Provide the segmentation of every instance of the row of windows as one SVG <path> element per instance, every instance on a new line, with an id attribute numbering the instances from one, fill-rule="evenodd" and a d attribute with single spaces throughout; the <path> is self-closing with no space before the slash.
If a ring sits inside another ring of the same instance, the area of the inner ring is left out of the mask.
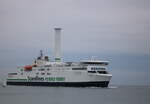
<path id="1" fill-rule="evenodd" d="M 105 71 L 97 71 L 99 74 L 109 74 Z M 88 73 L 96 73 L 96 71 L 92 71 L 88 71 Z"/>
<path id="2" fill-rule="evenodd" d="M 72 68 L 72 70 L 86 70 L 88 68 Z"/>
<path id="3" fill-rule="evenodd" d="M 98 71 L 98 73 L 103 74 L 107 74 L 107 72 L 105 71 Z"/>
<path id="4" fill-rule="evenodd" d="M 46 75 L 51 75 L 51 73 L 41 73 L 41 75 L 45 75 L 48 74 Z M 39 75 L 39 73 L 36 73 L 36 75 Z"/>
<path id="5" fill-rule="evenodd" d="M 92 67 L 91 70 L 105 70 L 105 68 L 102 68 Z"/>
<path id="6" fill-rule="evenodd" d="M 82 62 L 82 64 L 95 65 L 108 65 L 108 63 L 106 62 Z"/>
<path id="7" fill-rule="evenodd" d="M 88 73 L 96 73 L 96 71 L 88 71 Z"/>
<path id="8" fill-rule="evenodd" d="M 40 71 L 44 71 L 46 69 L 37 69 Z M 48 68 L 47 70 L 49 70 Z"/>
<path id="9" fill-rule="evenodd" d="M 17 73 L 8 73 L 8 75 L 17 75 Z"/>
<path id="10" fill-rule="evenodd" d="M 52 70 L 50 68 L 44 69 L 45 68 L 41 69 L 37 69 L 40 71 L 43 71 L 48 70 L 46 71 Z M 60 70 L 61 70 L 61 68 L 57 69 Z M 68 69 L 67 67 L 66 69 Z"/>
<path id="11" fill-rule="evenodd" d="M 42 76 L 43 75 L 51 75 L 51 73 L 41 73 Z M 40 73 L 36 73 L 36 75 L 39 75 Z M 20 74 L 23 75 L 23 73 Z M 10 75 L 10 74 L 9 73 L 9 75 Z"/>

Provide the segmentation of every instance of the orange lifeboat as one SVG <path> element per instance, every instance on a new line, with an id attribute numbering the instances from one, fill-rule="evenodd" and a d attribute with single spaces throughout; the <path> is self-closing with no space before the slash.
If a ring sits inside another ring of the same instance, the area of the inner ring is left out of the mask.
<path id="1" fill-rule="evenodd" d="M 32 66 L 31 65 L 28 65 L 24 66 L 24 68 L 27 72 L 28 71 L 32 70 Z"/>

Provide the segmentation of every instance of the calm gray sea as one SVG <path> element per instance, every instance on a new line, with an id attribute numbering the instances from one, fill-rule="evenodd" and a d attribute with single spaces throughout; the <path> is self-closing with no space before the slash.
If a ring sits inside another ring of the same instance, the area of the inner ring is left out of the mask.
<path id="1" fill-rule="evenodd" d="M 0 104 L 150 104 L 150 86 L 114 86 L 107 88 L 76 88 L 56 87 L 35 87 L 17 86 L 8 86 L 4 88 L 2 87 L 0 87 Z"/>

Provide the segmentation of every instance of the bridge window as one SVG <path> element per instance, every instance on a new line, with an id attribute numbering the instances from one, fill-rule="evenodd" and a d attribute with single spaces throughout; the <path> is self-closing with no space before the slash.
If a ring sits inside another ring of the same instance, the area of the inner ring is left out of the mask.
<path id="1" fill-rule="evenodd" d="M 99 74 L 107 74 L 107 71 L 98 71 Z"/>
<path id="2" fill-rule="evenodd" d="M 88 71 L 88 73 L 96 73 L 96 71 Z"/>

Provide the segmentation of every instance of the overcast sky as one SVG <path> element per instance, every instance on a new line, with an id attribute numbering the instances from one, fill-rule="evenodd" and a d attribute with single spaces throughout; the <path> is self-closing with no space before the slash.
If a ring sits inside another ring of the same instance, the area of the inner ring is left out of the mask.
<path id="1" fill-rule="evenodd" d="M 0 0 L 0 50 L 17 49 L 22 47 L 27 48 L 36 48 L 38 49 L 42 47 L 48 48 L 52 48 L 53 28 L 56 27 L 63 27 L 62 35 L 63 33 L 63 51 L 70 52 L 98 52 L 98 51 L 105 52 L 112 52 L 117 53 L 119 52 L 137 54 L 150 54 L 150 46 L 149 48 L 150 40 L 150 0 Z"/>
<path id="2" fill-rule="evenodd" d="M 0 58 L 0 68 L 3 64 L 3 62 L 7 62 L 13 64 L 13 61 L 9 62 L 9 60 L 15 60 L 20 53 L 20 58 L 24 59 L 26 57 L 25 55 L 29 55 L 33 54 L 32 52 L 38 51 L 41 49 L 47 49 L 52 52 L 53 48 L 54 27 L 59 27 L 63 28 L 62 33 L 62 49 L 64 54 L 78 53 L 87 54 L 93 54 L 100 55 L 100 53 L 104 53 L 113 54 L 111 53 L 120 54 L 145 55 L 150 55 L 150 0 L 0 0 Z M 6 58 L 8 55 L 10 58 Z M 22 58 L 21 55 L 24 55 Z"/>

